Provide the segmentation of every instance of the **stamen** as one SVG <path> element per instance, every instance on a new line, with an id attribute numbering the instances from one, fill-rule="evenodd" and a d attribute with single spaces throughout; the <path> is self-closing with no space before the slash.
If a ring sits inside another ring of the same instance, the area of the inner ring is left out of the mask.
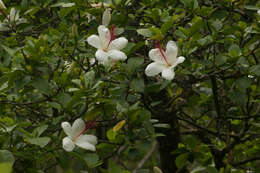
<path id="1" fill-rule="evenodd" d="M 110 44 L 115 38 L 115 30 L 116 26 L 114 24 L 111 26 L 110 35 L 110 39 L 108 44 L 106 48 L 105 49 L 106 52 L 107 50 L 108 49 Z"/>
<path id="2" fill-rule="evenodd" d="M 162 57 L 168 66 L 172 66 L 171 65 L 168 61 L 165 54 L 165 51 L 161 48 L 160 43 L 157 39 L 155 42 L 155 47 L 158 48 Z"/>

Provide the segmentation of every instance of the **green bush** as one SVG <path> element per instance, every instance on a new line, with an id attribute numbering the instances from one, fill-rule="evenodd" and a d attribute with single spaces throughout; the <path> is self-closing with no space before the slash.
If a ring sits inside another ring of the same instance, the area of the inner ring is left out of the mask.
<path id="1" fill-rule="evenodd" d="M 63 172 L 68 173 L 131 173 L 184 173 L 188 172 L 195 173 L 235 173 L 260 172 L 260 56 L 260 2 L 255 0 L 103 0 L 13 0 L 0 0 L 0 148 L 0 170 L 4 173 L 18 172 L 35 173 Z M 71 129 L 71 124 L 77 120 Z"/>

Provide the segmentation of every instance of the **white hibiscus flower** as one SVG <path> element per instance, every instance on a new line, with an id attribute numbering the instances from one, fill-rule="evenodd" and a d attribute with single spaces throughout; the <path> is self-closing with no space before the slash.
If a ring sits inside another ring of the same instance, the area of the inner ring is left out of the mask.
<path id="1" fill-rule="evenodd" d="M 80 119 L 75 120 L 72 126 L 67 122 L 62 122 L 61 126 L 62 126 L 63 129 L 67 136 L 68 137 L 63 138 L 63 148 L 67 151 L 73 151 L 76 145 L 84 149 L 94 151 L 96 150 L 95 146 L 97 143 L 97 137 L 93 135 L 83 135 L 83 134 L 87 129 L 85 122 L 82 119 L 78 118 Z"/>
<path id="2" fill-rule="evenodd" d="M 109 24 L 111 17 L 109 9 L 107 9 L 104 13 L 102 19 L 102 23 L 103 24 L 98 27 L 98 34 L 100 35 L 92 35 L 88 37 L 87 42 L 92 46 L 98 49 L 95 54 L 95 56 L 99 62 L 107 62 L 110 60 L 114 61 L 119 60 L 123 60 L 127 59 L 127 57 L 124 52 L 120 51 L 122 49 L 127 45 L 128 41 L 125 37 L 122 37 L 115 39 L 115 29 L 117 29 L 113 26 L 112 25 L 111 32 L 106 26 Z"/>
<path id="3" fill-rule="evenodd" d="M 184 62 L 185 58 L 182 56 L 181 56 L 177 58 L 178 50 L 178 48 L 175 42 L 174 41 L 170 41 L 167 43 L 166 50 L 165 52 L 160 46 L 159 42 L 156 43 L 157 48 L 149 51 L 149 55 L 150 59 L 154 61 L 146 67 L 145 72 L 146 75 L 149 76 L 154 76 L 160 73 L 161 73 L 163 78 L 167 80 L 172 80 L 174 77 L 175 76 L 174 69 L 177 65 L 183 62 Z"/>

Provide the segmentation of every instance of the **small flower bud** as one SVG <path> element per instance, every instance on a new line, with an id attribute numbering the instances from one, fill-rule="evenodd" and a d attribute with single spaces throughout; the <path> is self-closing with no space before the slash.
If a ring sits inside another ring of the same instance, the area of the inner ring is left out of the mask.
<path id="1" fill-rule="evenodd" d="M 6 8 L 3 2 L 1 1 L 3 0 L 0 0 L 0 9 L 2 10 L 6 9 Z"/>
<path id="2" fill-rule="evenodd" d="M 102 18 L 102 25 L 107 26 L 109 25 L 111 18 L 110 10 L 108 7 L 104 12 Z"/>

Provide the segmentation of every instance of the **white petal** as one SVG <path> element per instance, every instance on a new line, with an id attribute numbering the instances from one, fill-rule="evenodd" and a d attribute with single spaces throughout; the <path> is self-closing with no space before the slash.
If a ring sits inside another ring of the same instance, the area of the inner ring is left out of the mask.
<path id="1" fill-rule="evenodd" d="M 257 11 L 257 12 L 260 17 L 260 10 Z"/>
<path id="2" fill-rule="evenodd" d="M 174 62 L 176 63 L 172 65 L 173 68 L 177 66 L 179 64 L 184 62 L 185 58 L 186 57 L 181 56 L 179 57 L 178 57 L 176 62 Z"/>
<path id="3" fill-rule="evenodd" d="M 124 52 L 122 52 L 118 50 L 109 50 L 108 53 L 108 55 L 111 59 L 116 60 L 123 60 L 127 59 L 127 57 Z"/>
<path id="4" fill-rule="evenodd" d="M 108 53 L 103 51 L 104 50 L 98 49 L 95 54 L 96 57 L 98 61 L 104 62 L 108 61 Z"/>
<path id="5" fill-rule="evenodd" d="M 83 139 L 94 145 L 98 144 L 97 143 L 97 137 L 94 135 L 81 135 L 81 139 Z"/>
<path id="6" fill-rule="evenodd" d="M 73 151 L 73 150 L 75 146 L 75 145 L 72 140 L 68 137 L 64 137 L 66 138 L 63 138 L 63 146 L 64 150 L 69 151 L 67 152 Z"/>
<path id="7" fill-rule="evenodd" d="M 104 12 L 102 18 L 102 25 L 107 26 L 109 25 L 111 18 L 110 10 L 108 7 Z"/>
<path id="8" fill-rule="evenodd" d="M 92 35 L 88 37 L 87 40 L 88 44 L 89 44 L 94 47 L 98 49 L 101 49 L 102 47 L 100 40 L 100 38 L 96 35 Z"/>
<path id="9" fill-rule="evenodd" d="M 166 68 L 168 68 L 164 65 L 156 62 L 154 62 L 150 64 L 146 67 L 145 72 L 145 74 L 148 76 L 154 76 L 158 74 L 164 70 Z"/>
<path id="10" fill-rule="evenodd" d="M 85 121 L 84 121 L 80 118 L 79 118 L 75 120 L 72 126 L 72 133 L 73 137 L 72 135 L 73 138 L 77 136 L 81 133 L 83 132 L 81 131 L 84 131 L 86 124 L 85 126 Z"/>
<path id="11" fill-rule="evenodd" d="M 185 57 L 181 56 L 179 58 L 178 56 L 177 63 L 179 64 L 184 62 L 185 61 Z"/>
<path id="12" fill-rule="evenodd" d="M 109 50 L 114 50 L 112 49 L 121 50 L 122 49 L 127 45 L 128 41 L 125 37 L 122 37 L 118 38 L 112 41 L 109 46 Z"/>
<path id="13" fill-rule="evenodd" d="M 96 150 L 95 145 L 97 143 L 97 139 L 96 138 L 94 139 L 93 135 L 82 135 L 78 137 L 75 142 L 76 145 L 87 150 L 95 151 Z M 91 143 L 92 142 L 94 143 Z"/>
<path id="14" fill-rule="evenodd" d="M 170 64 L 175 64 L 177 60 L 177 57 L 176 59 L 178 52 L 178 48 L 175 42 L 174 41 L 170 41 L 167 43 L 166 50 L 166 55 L 168 60 Z"/>
<path id="15" fill-rule="evenodd" d="M 169 68 L 163 70 L 162 73 L 162 77 L 167 80 L 172 80 L 174 77 L 175 76 L 174 69 L 169 67 Z"/>
<path id="16" fill-rule="evenodd" d="M 71 126 L 68 122 L 62 122 L 61 126 L 62 126 L 63 129 L 67 136 L 72 137 L 73 134 Z"/>
<path id="17" fill-rule="evenodd" d="M 156 62 L 163 63 L 161 64 L 166 64 L 166 63 L 161 54 L 159 49 L 157 47 L 156 49 L 152 49 L 149 51 L 149 55 L 150 59 Z"/>
<path id="18" fill-rule="evenodd" d="M 109 44 L 110 38 L 111 38 L 109 29 L 104 26 L 105 25 L 101 25 L 98 27 L 98 31 L 101 42 L 102 43 L 102 47 L 103 49 L 107 48 L 108 44 Z"/>
<path id="19" fill-rule="evenodd" d="M 91 58 L 89 61 L 90 65 L 93 65 L 96 61 L 96 59 L 95 58 Z"/>

